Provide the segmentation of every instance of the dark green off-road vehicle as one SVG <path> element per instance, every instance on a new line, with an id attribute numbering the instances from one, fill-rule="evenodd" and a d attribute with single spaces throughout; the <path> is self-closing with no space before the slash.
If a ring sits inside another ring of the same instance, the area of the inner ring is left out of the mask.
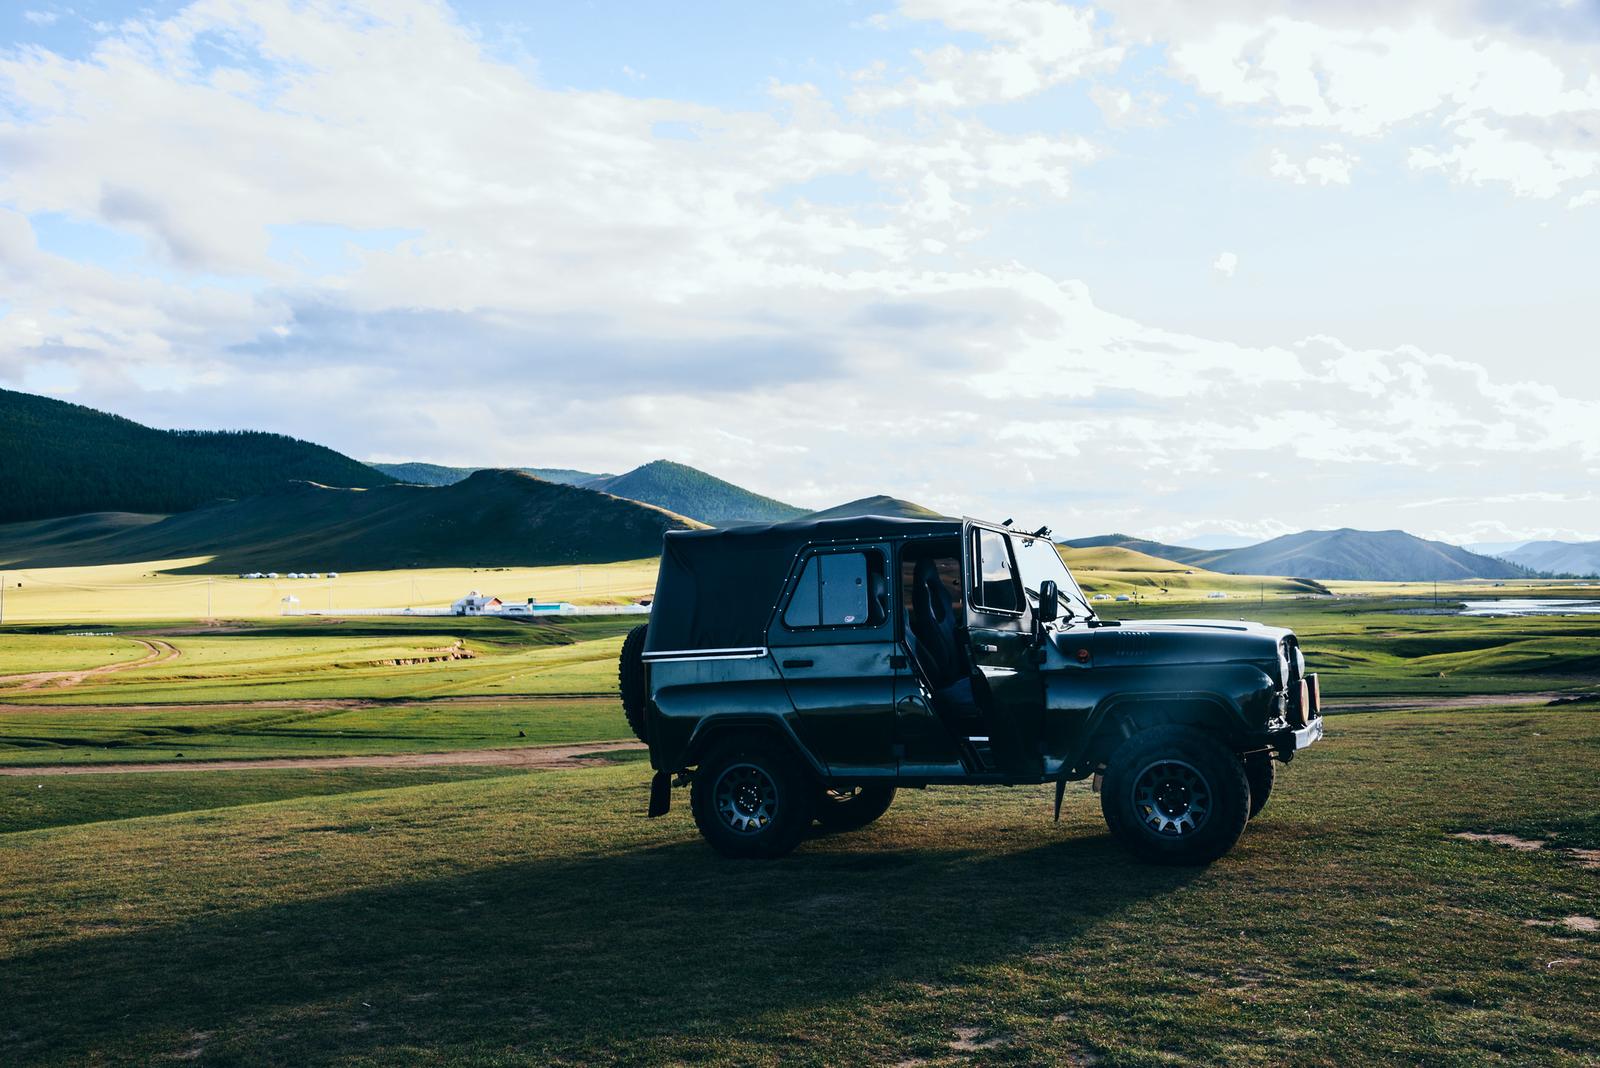
<path id="1" fill-rule="evenodd" d="M 861 827 L 886 812 L 898 788 L 945 784 L 1057 784 L 1057 816 L 1066 782 L 1094 777 L 1110 831 L 1142 857 L 1184 863 L 1206 863 L 1228 851 L 1270 795 L 1276 766 L 1322 737 L 1319 690 L 1292 632 L 1243 621 L 1114 622 L 1098 619 L 1047 536 L 971 520 L 916 520 L 871 516 L 666 534 L 650 623 L 628 635 L 619 664 L 624 707 L 655 768 L 649 814 L 666 813 L 673 785 L 690 785 L 693 816 L 706 840 L 730 857 L 775 857 L 792 851 L 816 821 L 829 830 Z"/>

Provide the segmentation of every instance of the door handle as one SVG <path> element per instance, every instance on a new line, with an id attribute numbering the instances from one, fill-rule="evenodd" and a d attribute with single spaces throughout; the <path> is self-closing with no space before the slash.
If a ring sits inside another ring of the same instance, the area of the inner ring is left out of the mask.
<path id="1" fill-rule="evenodd" d="M 892 654 L 889 659 L 889 664 L 892 669 L 905 669 L 908 665 L 907 658 L 902 655 Z"/>
<path id="2" fill-rule="evenodd" d="M 981 653 L 991 654 L 999 652 L 999 647 L 994 644 L 981 643 L 976 646 L 976 650 Z"/>
<path id="3" fill-rule="evenodd" d="M 808 668 L 813 666 L 814 662 L 812 659 L 789 659 L 782 662 L 783 668 Z"/>

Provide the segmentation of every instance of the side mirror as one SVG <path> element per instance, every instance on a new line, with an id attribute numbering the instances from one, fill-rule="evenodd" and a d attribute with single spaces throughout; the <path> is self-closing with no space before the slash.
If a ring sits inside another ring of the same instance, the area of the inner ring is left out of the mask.
<path id="1" fill-rule="evenodd" d="M 1042 623 L 1054 622 L 1059 616 L 1059 598 L 1058 585 L 1052 580 L 1044 580 L 1040 586 L 1040 599 L 1037 614 L 1038 619 Z"/>

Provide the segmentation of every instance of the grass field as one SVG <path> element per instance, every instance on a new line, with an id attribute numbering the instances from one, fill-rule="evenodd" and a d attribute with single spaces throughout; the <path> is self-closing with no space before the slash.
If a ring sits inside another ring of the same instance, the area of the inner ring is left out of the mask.
<path id="1" fill-rule="evenodd" d="M 1417 602 L 1373 599 L 1343 599 L 1332 601 L 1271 602 L 1240 607 L 1237 612 L 1207 614 L 1251 619 L 1294 629 L 1305 648 L 1310 666 L 1323 674 L 1326 693 L 1334 699 L 1359 696 L 1493 694 L 1557 691 L 1595 692 L 1600 689 L 1600 616 L 1498 617 L 1416 614 Z M 1194 615 L 1193 607 L 1146 604 L 1101 607 L 1108 618 L 1156 619 Z"/>
<path id="2" fill-rule="evenodd" d="M 0 1028 L 10 1060 L 43 1064 L 195 1062 L 537 1064 L 559 1063 L 854 1064 L 922 1063 L 1111 1064 L 1593 1063 L 1600 1050 L 1600 937 L 1585 928 L 1600 912 L 1600 875 L 1553 848 L 1526 853 L 1453 835 L 1528 828 L 1531 813 L 1595 848 L 1591 793 L 1600 769 L 1600 721 L 1592 711 L 1348 716 L 1338 720 L 1324 746 L 1286 770 L 1272 804 L 1229 857 L 1203 871 L 1138 866 L 1109 842 L 1087 789 L 1071 790 L 1061 825 L 1051 824 L 1047 789 L 931 790 L 904 795 L 884 820 L 861 833 L 816 839 L 777 864 L 727 863 L 702 846 L 682 808 L 660 821 L 644 821 L 645 775 L 632 767 L 411 784 L 373 781 L 360 793 L 284 781 L 272 800 L 194 797 L 194 809 L 149 816 L 174 802 L 143 796 L 162 776 L 135 777 L 110 797 L 101 782 L 50 782 L 66 824 L 0 834 Z"/>
<path id="3" fill-rule="evenodd" d="M 615 663 L 622 636 L 637 621 L 625 618 L 540 620 L 378 617 L 347 620 L 296 618 L 220 627 L 147 623 L 111 627 L 115 637 L 72 637 L 46 625 L 0 631 L 0 664 L 30 671 L 0 676 L 0 764 L 23 765 L 425 752 L 624 738 L 627 732 L 615 698 Z M 1600 617 L 1487 618 L 1406 614 L 1413 602 L 1321 599 L 1254 604 L 1240 614 L 1296 629 L 1333 702 L 1384 697 L 1590 693 L 1600 690 Z M 1102 605 L 1103 613 L 1153 619 L 1196 614 L 1194 604 Z M 71 672 L 122 666 L 126 669 L 40 680 L 37 672 Z M 162 642 L 173 654 L 151 661 L 144 642 Z"/>
<path id="4" fill-rule="evenodd" d="M 665 820 L 643 819 L 649 773 L 635 762 L 557 772 L 468 765 L 204 769 L 207 760 L 452 753 L 627 738 L 615 691 L 615 656 L 632 619 L 312 618 L 38 624 L 0 629 L 0 766 L 0 876 L 0 1062 L 29 1064 L 272 1063 L 1109 1064 L 1600 1063 L 1600 871 L 1581 866 L 1600 845 L 1592 794 L 1600 772 L 1600 701 L 1551 707 L 1547 694 L 1600 692 L 1600 617 L 1504 619 L 1417 614 L 1419 599 L 1282 597 L 1261 605 L 1156 597 L 1098 607 L 1127 617 L 1244 616 L 1296 628 L 1335 703 L 1390 698 L 1418 710 L 1471 694 L 1521 707 L 1332 715 L 1327 739 L 1283 772 L 1271 804 L 1233 853 L 1204 871 L 1139 866 L 1111 843 L 1087 787 L 1070 789 L 1061 825 L 1052 825 L 1047 788 L 905 791 L 887 817 L 861 833 L 813 839 L 784 862 L 723 862 L 698 840 L 681 795 Z M 1529 851 L 1457 836 L 1506 833 L 1543 846 Z M 183 765 L 160 773 L 106 770 L 143 761 Z M 51 775 L 71 765 L 96 765 L 103 775 Z"/>
<path id="5" fill-rule="evenodd" d="M 5 623 L 76 622 L 218 618 L 260 619 L 282 615 L 284 596 L 296 596 L 299 608 L 309 610 L 422 607 L 446 607 L 475 588 L 508 600 L 537 599 L 587 604 L 627 601 L 653 593 L 657 566 L 655 559 L 591 565 L 519 568 L 443 568 L 372 572 L 346 572 L 332 580 L 244 580 L 231 573 L 211 577 L 170 572 L 203 565 L 207 558 L 199 557 L 145 563 L 0 571 L 5 588 Z"/>

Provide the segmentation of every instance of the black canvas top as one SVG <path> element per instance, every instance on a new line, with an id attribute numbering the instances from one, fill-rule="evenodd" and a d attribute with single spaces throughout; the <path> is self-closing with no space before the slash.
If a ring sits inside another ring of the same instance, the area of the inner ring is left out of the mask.
<path id="1" fill-rule="evenodd" d="M 938 535 L 959 535 L 963 526 L 959 520 L 856 516 L 817 520 L 801 519 L 777 524 L 741 526 L 723 529 L 667 532 L 644 650 L 648 653 L 698 649 L 739 649 L 765 646 L 766 628 L 797 554 L 809 544 Z"/>

